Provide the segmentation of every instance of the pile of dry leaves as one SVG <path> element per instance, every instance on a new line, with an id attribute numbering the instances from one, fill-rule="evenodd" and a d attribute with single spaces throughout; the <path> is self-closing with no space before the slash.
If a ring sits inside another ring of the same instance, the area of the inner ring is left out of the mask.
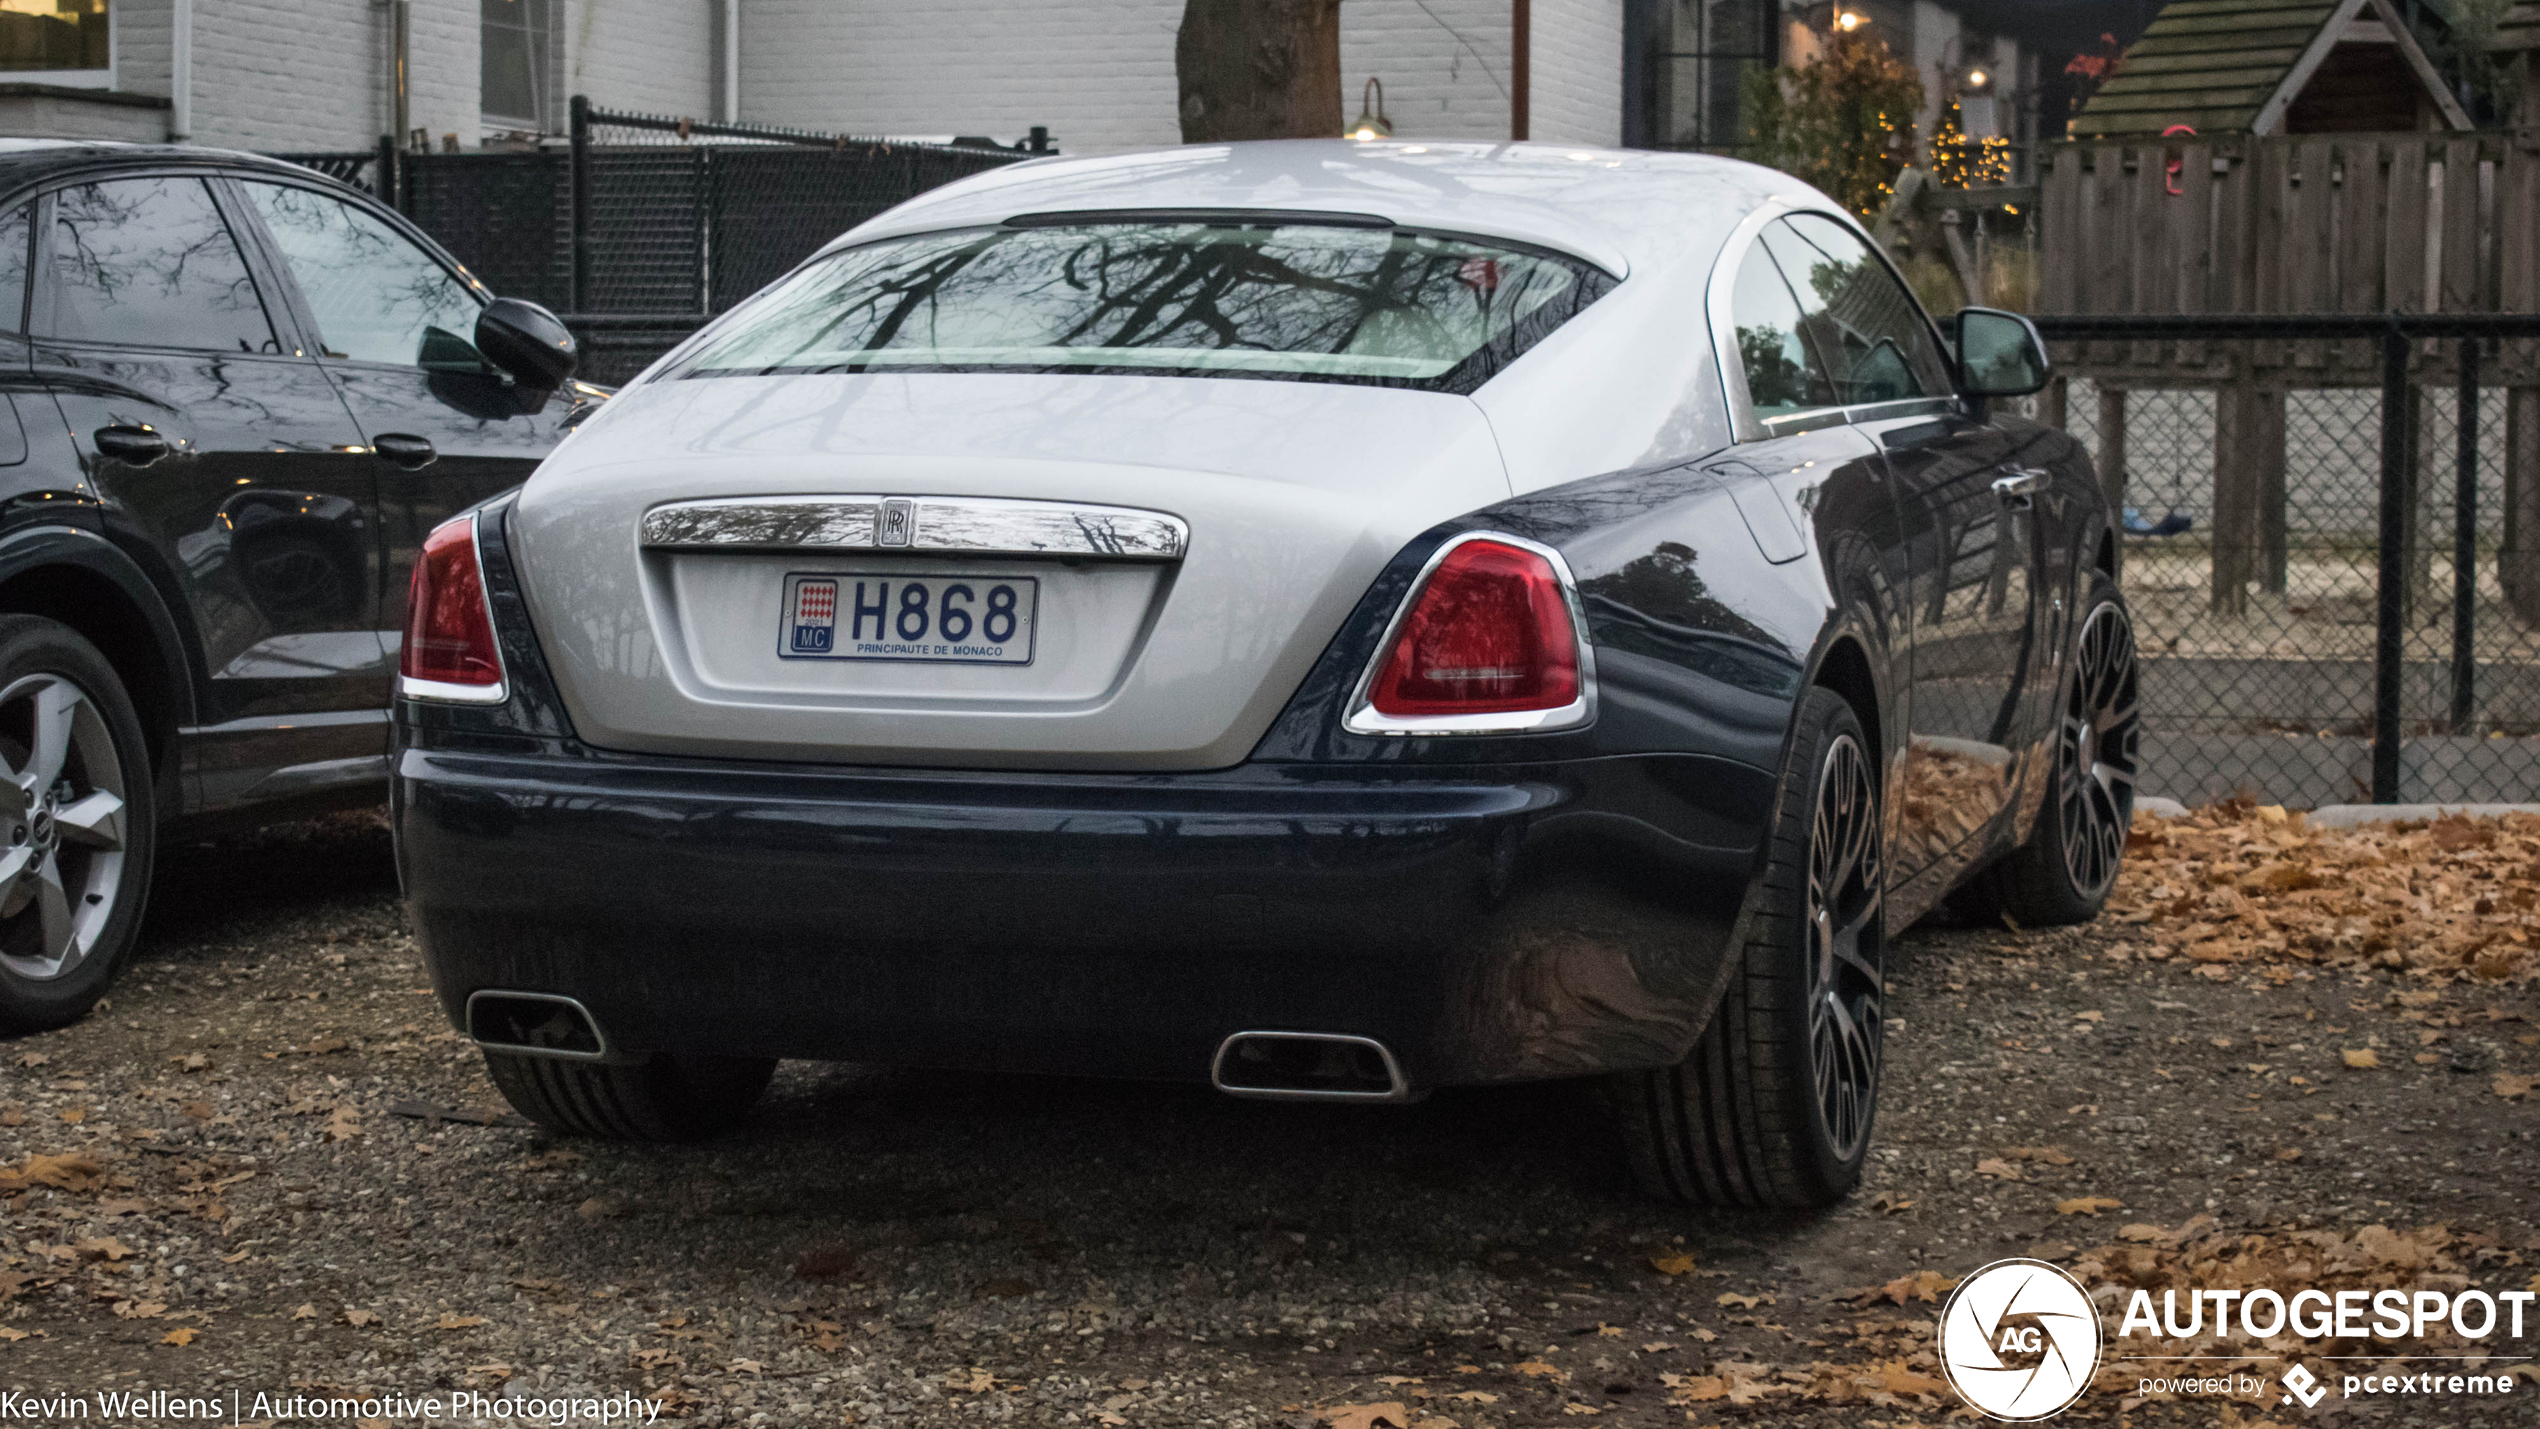
<path id="1" fill-rule="evenodd" d="M 2225 978 L 2237 964 L 2372 966 L 2499 981 L 2528 981 L 2540 971 L 2540 817 L 2464 818 L 2335 829 L 2314 826 L 2301 813 L 2235 800 L 2171 820 L 2139 815 L 2127 847 L 2125 874 L 2109 905 L 2119 922 L 2143 925 L 2159 958 L 2186 958 Z"/>

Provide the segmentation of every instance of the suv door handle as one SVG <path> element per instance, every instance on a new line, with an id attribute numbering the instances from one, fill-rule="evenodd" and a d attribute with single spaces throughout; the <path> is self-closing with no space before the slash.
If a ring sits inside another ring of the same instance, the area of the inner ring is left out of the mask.
<path id="1" fill-rule="evenodd" d="M 431 465 L 437 458 L 437 451 L 431 442 L 419 436 L 391 433 L 374 436 L 372 446 L 376 454 L 403 470 L 416 471 Z"/>
<path id="2" fill-rule="evenodd" d="M 136 467 L 145 467 L 168 455 L 172 447 L 164 435 L 147 427 L 117 424 L 100 428 L 93 435 L 94 444 L 102 455 Z"/>
<path id="3" fill-rule="evenodd" d="M 2014 468 L 2011 473 L 1996 479 L 1992 484 L 1992 489 L 2005 505 L 2017 509 L 2026 509 L 2036 494 L 2044 490 L 2050 482 L 2050 475 L 2046 471 Z"/>

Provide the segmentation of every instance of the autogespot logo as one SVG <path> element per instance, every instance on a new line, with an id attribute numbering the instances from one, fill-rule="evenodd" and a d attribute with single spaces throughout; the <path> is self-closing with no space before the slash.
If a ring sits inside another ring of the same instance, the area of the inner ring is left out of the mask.
<path id="1" fill-rule="evenodd" d="M 1941 1312 L 1938 1354 L 1951 1385 L 1970 1406 L 1994 1419 L 2018 1422 L 2050 1418 L 2072 1405 L 2090 1384 L 2101 1357 L 2101 1330 L 2096 1310 L 2082 1286 L 2058 1267 L 2034 1259 L 2008 1259 L 1986 1266 L 1960 1283 Z"/>

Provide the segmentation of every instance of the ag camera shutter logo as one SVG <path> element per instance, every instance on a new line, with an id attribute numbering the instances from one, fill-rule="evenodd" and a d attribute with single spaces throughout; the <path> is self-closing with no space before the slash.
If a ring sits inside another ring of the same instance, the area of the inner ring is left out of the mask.
<path id="1" fill-rule="evenodd" d="M 1971 1406 L 1995 1420 L 2022 1422 L 2050 1418 L 2071 1406 L 2089 1386 L 2103 1351 L 2097 1310 L 2080 1284 L 2056 1265 L 2016 1257 L 1990 1264 L 1961 1281 L 1942 1311 L 1938 1340 L 1938 1355 L 1951 1386 Z"/>

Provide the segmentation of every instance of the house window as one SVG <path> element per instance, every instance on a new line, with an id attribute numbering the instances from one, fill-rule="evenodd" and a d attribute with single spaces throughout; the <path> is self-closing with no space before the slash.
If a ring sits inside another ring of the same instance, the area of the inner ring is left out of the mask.
<path id="1" fill-rule="evenodd" d="M 110 88 L 114 81 L 108 0 L 0 0 L 0 79 Z"/>
<path id="2" fill-rule="evenodd" d="M 1639 147 L 1724 150 L 1749 144 L 1741 95 L 1746 75 L 1779 63 L 1781 0 L 1629 0 L 1627 142 Z"/>
<path id="3" fill-rule="evenodd" d="M 481 112 L 487 127 L 545 132 L 561 126 L 555 102 L 555 41 L 550 0 L 481 0 Z"/>

